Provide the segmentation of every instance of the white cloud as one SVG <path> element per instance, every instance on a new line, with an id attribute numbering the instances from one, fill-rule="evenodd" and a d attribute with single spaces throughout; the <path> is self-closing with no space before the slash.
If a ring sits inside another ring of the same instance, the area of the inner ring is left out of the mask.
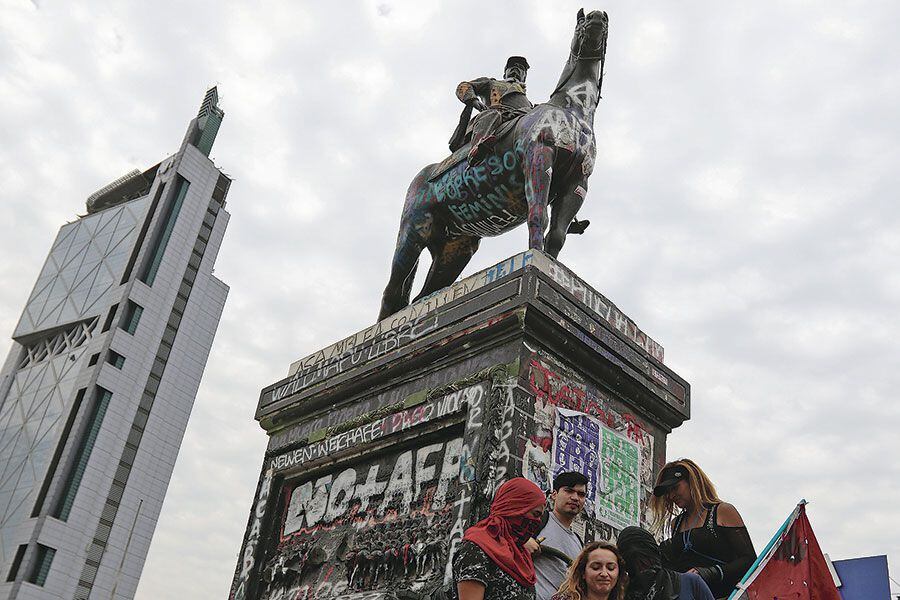
<path id="1" fill-rule="evenodd" d="M 688 178 L 688 184 L 691 189 L 688 196 L 698 207 L 708 210 L 719 210 L 724 211 L 736 208 L 737 203 L 749 201 L 744 193 L 744 170 L 741 165 L 725 163 L 716 165 L 708 165 L 701 168 L 701 170 Z"/>
<path id="2" fill-rule="evenodd" d="M 595 124 L 597 136 L 597 169 L 627 169 L 638 164 L 644 149 L 640 143 L 635 139 L 635 116 L 633 110 L 612 109 L 613 115 L 605 114 L 606 102 L 601 103 L 600 116 Z"/>
<path id="3" fill-rule="evenodd" d="M 627 58 L 638 67 L 645 67 L 654 66 L 670 58 L 673 49 L 672 29 L 662 20 L 655 18 L 651 18 L 638 24 L 633 36 L 629 41 Z"/>
<path id="4" fill-rule="evenodd" d="M 430 28 L 434 26 L 434 18 L 440 9 L 440 4 L 436 2 L 419 2 L 415 0 L 366 0 L 365 5 L 366 14 L 375 30 L 387 41 L 398 36 L 427 36 Z"/>
<path id="5" fill-rule="evenodd" d="M 865 27 L 860 23 L 855 21 L 846 14 L 839 17 L 830 16 L 820 20 L 815 23 L 815 29 L 819 32 L 827 36 L 843 40 L 850 40 L 854 41 L 859 40 L 865 36 Z"/>
<path id="6" fill-rule="evenodd" d="M 389 71 L 385 64 L 379 60 L 370 58 L 343 60 L 330 69 L 333 83 L 328 92 L 330 95 L 339 96 L 355 100 L 355 107 L 359 110 L 371 109 L 392 86 L 393 82 Z"/>

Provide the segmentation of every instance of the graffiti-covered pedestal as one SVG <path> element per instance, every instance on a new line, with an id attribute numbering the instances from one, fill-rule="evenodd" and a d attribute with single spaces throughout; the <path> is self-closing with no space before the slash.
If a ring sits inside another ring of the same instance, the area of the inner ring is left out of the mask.
<path id="1" fill-rule="evenodd" d="M 450 584 L 448 564 L 465 528 L 486 514 L 494 489 L 507 478 L 523 475 L 547 489 L 555 471 L 577 470 L 589 475 L 589 503 L 574 525 L 584 539 L 610 539 L 624 526 L 646 522 L 647 502 L 655 472 L 664 461 L 666 434 L 689 417 L 689 385 L 663 364 L 663 349 L 613 304 L 561 264 L 539 252 L 525 252 L 463 280 L 358 333 L 292 364 L 288 377 L 262 390 L 256 416 L 270 438 L 234 579 L 231 597 L 252 599 L 309 598 L 439 598 Z"/>

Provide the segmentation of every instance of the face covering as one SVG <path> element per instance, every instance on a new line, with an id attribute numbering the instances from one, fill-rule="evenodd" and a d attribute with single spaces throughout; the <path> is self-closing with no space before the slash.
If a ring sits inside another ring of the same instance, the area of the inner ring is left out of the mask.
<path id="1" fill-rule="evenodd" d="M 530 539 L 536 537 L 542 529 L 542 525 L 541 520 L 522 515 L 515 517 L 507 517 L 511 532 L 516 538 L 518 543 L 522 545 Z"/>
<path id="2" fill-rule="evenodd" d="M 544 505 L 546 501 L 544 493 L 538 486 L 524 478 L 512 478 L 499 487 L 490 508 L 490 515 L 466 530 L 463 539 L 480 547 L 488 559 L 523 586 L 529 587 L 535 585 L 536 577 L 530 553 L 522 546 L 528 539 L 539 534 L 541 527 L 541 521 L 528 516 L 536 507 Z"/>

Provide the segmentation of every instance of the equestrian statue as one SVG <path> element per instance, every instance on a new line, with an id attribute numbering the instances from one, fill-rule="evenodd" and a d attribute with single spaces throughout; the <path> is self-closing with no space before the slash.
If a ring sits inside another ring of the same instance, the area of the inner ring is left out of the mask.
<path id="1" fill-rule="evenodd" d="M 481 78 L 459 84 L 456 94 L 466 105 L 450 143 L 451 155 L 442 162 L 426 166 L 413 180 L 406 195 L 390 277 L 383 296 L 379 320 L 388 316 L 410 304 L 411 288 L 421 252 L 427 247 L 433 261 L 423 286 L 415 301 L 455 282 L 476 251 L 482 237 L 499 235 L 527 221 L 529 246 L 557 258 L 568 233 L 582 233 L 589 222 L 575 219 L 587 193 L 587 181 L 593 170 L 596 151 L 593 122 L 600 95 L 609 19 L 605 11 L 579 12 L 569 58 L 549 102 L 532 107 L 524 93 L 528 63 L 523 57 L 510 57 L 502 80 Z M 482 112 L 470 121 L 473 107 Z"/>

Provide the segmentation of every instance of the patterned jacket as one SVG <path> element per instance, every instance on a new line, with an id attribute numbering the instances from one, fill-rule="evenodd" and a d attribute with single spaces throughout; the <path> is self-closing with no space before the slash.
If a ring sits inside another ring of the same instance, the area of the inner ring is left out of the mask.
<path id="1" fill-rule="evenodd" d="M 457 87 L 456 94 L 461 102 L 467 103 L 477 97 L 481 98 L 490 109 L 529 109 L 533 106 L 527 98 L 525 84 L 517 81 L 498 80 L 491 78 L 483 77 L 468 81 L 461 82 Z"/>

